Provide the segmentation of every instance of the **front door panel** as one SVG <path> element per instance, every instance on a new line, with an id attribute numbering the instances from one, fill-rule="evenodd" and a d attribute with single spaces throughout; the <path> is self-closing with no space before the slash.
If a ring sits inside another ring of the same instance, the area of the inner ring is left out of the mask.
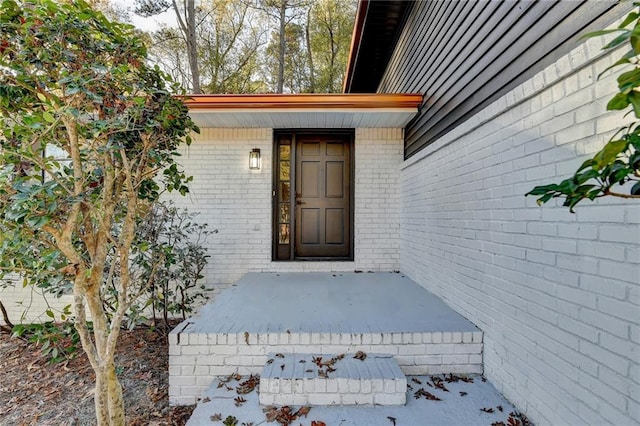
<path id="1" fill-rule="evenodd" d="M 295 212 L 295 258 L 349 258 L 351 251 L 350 243 L 351 223 L 351 207 L 350 192 L 351 188 L 350 145 L 350 138 L 343 135 L 332 135 L 304 135 L 296 137 Z"/>

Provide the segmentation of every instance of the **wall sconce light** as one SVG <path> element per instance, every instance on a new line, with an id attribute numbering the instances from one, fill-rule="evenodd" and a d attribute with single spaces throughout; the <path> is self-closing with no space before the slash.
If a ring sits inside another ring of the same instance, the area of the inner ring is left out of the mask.
<path id="1" fill-rule="evenodd" d="M 260 168 L 260 149 L 258 148 L 254 148 L 249 154 L 249 168 L 252 170 L 259 170 Z"/>

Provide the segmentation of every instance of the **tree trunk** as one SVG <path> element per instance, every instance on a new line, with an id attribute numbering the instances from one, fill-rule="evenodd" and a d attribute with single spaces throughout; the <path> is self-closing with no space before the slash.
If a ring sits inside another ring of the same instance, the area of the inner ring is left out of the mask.
<path id="1" fill-rule="evenodd" d="M 0 331 L 5 331 L 10 334 L 14 326 L 10 320 L 9 319 L 8 314 L 4 306 L 0 300 L 0 311 L 2 312 L 2 316 L 6 325 L 0 325 Z"/>
<path id="2" fill-rule="evenodd" d="M 307 22 L 305 28 L 305 34 L 307 51 L 309 63 L 309 93 L 315 93 L 315 74 L 313 58 L 313 54 L 311 46 L 310 33 L 311 11 L 311 6 L 307 13 Z"/>
<path id="3" fill-rule="evenodd" d="M 281 0 L 280 4 L 279 17 L 280 22 L 279 45 L 278 68 L 277 93 L 283 93 L 284 75 L 285 49 L 286 41 L 285 32 L 287 0 Z"/>
<path id="4" fill-rule="evenodd" d="M 125 426 L 125 410 L 122 389 L 117 377 L 114 358 L 115 352 L 115 346 L 109 344 L 109 340 L 116 341 L 119 333 L 117 322 L 115 327 L 110 328 L 101 302 L 98 282 L 89 283 L 84 281 L 82 277 L 87 275 L 81 272 L 76 278 L 74 285 L 75 326 L 79 334 L 82 345 L 96 376 L 94 400 L 97 422 L 97 426 Z M 85 306 L 93 318 L 93 339 L 91 339 L 85 314 Z"/>
<path id="5" fill-rule="evenodd" d="M 192 88 L 193 94 L 201 94 L 199 66 L 198 65 L 198 58 L 196 34 L 196 21 L 194 0 L 188 0 L 186 13 L 187 23 L 187 33 L 186 35 L 190 69 L 192 78 Z"/>

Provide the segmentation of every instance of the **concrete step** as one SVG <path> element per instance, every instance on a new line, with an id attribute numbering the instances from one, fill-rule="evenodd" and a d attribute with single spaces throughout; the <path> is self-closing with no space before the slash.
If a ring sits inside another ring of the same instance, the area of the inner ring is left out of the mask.
<path id="1" fill-rule="evenodd" d="M 260 378 L 260 392 L 259 401 L 263 405 L 404 405 L 406 401 L 407 379 L 392 355 L 382 354 L 365 354 L 359 351 L 356 358 L 354 353 L 336 355 L 319 355 L 296 353 L 270 353 Z"/>

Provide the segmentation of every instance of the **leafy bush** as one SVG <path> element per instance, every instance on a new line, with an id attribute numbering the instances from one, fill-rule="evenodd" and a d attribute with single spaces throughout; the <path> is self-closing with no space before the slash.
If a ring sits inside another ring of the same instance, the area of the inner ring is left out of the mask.
<path id="1" fill-rule="evenodd" d="M 203 246 L 209 235 L 217 233 L 217 230 L 209 230 L 207 224 L 201 224 L 194 221 L 198 214 L 189 212 L 185 209 L 178 209 L 172 203 L 155 202 L 144 220 L 138 223 L 132 253 L 132 271 L 140 283 L 147 283 L 146 287 L 141 287 L 142 296 L 139 301 L 131 306 L 126 316 L 127 325 L 131 328 L 138 324 L 151 322 L 154 327 L 160 327 L 165 330 L 169 329 L 169 320 L 180 315 L 184 320 L 187 314 L 193 312 L 196 304 L 208 299 L 206 288 L 201 282 L 208 257 L 207 248 Z M 117 307 L 117 275 L 113 263 L 118 261 L 115 257 L 111 257 L 105 270 L 108 286 L 105 300 L 108 312 L 114 312 Z"/>
<path id="2" fill-rule="evenodd" d="M 50 363 L 57 363 L 74 357 L 77 353 L 80 346 L 80 339 L 77 331 L 74 327 L 72 322 L 67 320 L 70 312 L 70 306 L 66 306 L 62 315 L 63 322 L 57 323 L 50 321 L 44 323 L 24 324 L 15 325 L 12 330 L 13 336 L 20 337 L 37 346 L 43 355 L 48 357 Z M 54 315 L 51 310 L 47 310 L 46 314 L 54 320 Z"/>

